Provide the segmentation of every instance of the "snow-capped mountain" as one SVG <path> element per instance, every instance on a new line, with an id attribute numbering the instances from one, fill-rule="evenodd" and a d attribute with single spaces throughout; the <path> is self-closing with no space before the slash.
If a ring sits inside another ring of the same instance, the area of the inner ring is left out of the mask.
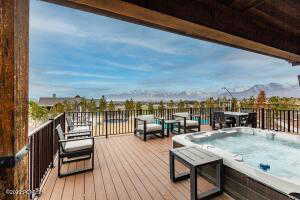
<path id="1" fill-rule="evenodd" d="M 153 90 L 149 91 L 145 90 L 133 90 L 135 91 L 131 91 L 124 93 L 106 95 L 107 98 L 110 99 L 121 101 L 132 98 L 132 99 L 142 101 L 148 101 L 169 100 L 178 100 L 182 99 L 187 100 L 204 99 L 210 96 L 210 93 L 205 92 L 201 91 L 187 91 L 171 92 L 163 90 Z"/>
<path id="2" fill-rule="evenodd" d="M 230 98 L 230 95 L 226 91 L 222 90 L 212 92 L 208 92 L 200 90 L 192 90 L 173 92 L 162 90 L 134 90 L 128 92 L 112 94 L 106 95 L 107 98 L 118 101 L 123 101 L 127 99 L 132 99 L 140 101 L 146 101 L 173 100 L 203 100 L 209 97 L 215 97 L 213 98 L 221 97 L 225 97 Z M 231 92 L 233 96 L 239 99 L 246 98 L 252 96 L 256 97 L 260 90 L 265 90 L 267 97 L 273 96 L 290 97 L 296 97 L 300 98 L 300 87 L 295 85 L 289 86 L 277 83 L 270 83 L 265 85 L 261 84 L 255 85 L 245 90 L 235 92 Z"/>
<path id="3" fill-rule="evenodd" d="M 270 84 L 261 85 L 263 84 L 255 85 L 253 86 L 248 89 L 238 92 L 233 92 L 232 95 L 237 98 L 239 99 L 244 98 L 248 98 L 248 97 L 252 96 L 256 97 L 259 92 L 259 91 L 264 90 L 266 94 L 267 97 L 275 96 L 286 97 L 300 97 L 300 87 L 295 85 L 293 86 L 289 86 L 277 83 L 268 83 Z"/>

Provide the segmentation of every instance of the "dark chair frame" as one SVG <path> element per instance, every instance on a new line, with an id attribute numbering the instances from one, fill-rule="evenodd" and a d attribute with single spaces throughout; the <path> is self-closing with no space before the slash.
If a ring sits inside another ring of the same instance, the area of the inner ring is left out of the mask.
<path id="1" fill-rule="evenodd" d="M 187 118 L 188 117 L 184 117 L 179 115 L 174 114 L 173 113 L 172 118 L 174 121 L 175 117 L 182 118 L 184 123 L 183 124 L 182 126 L 181 123 L 178 123 L 179 127 L 178 125 L 178 133 L 180 133 L 181 129 L 181 127 L 184 131 L 184 133 L 187 133 L 187 131 L 194 132 L 201 131 L 201 115 L 196 115 L 188 114 L 190 115 L 189 117 L 189 121 L 190 119 L 191 121 L 193 117 L 197 118 L 198 125 L 194 126 L 187 126 L 186 122 Z M 197 128 L 197 131 L 193 130 Z M 193 121 L 197 121 L 195 120 L 193 120 Z"/>
<path id="2" fill-rule="evenodd" d="M 58 152 L 58 176 L 59 178 L 85 172 L 94 170 L 94 137 L 89 137 L 89 133 L 84 138 L 81 133 L 80 136 L 75 136 L 78 134 L 65 134 L 62 136 L 67 138 L 67 139 L 61 139 L 58 141 L 59 145 Z M 64 150 L 64 143 L 72 141 L 86 140 L 87 139 L 92 139 L 93 143 L 91 148 L 84 149 L 77 151 L 68 152 Z M 91 160 L 92 168 L 79 169 L 66 173 L 61 173 L 61 168 L 62 164 L 81 161 L 86 160 L 92 159 Z M 60 137 L 58 132 L 56 129 L 56 132 L 58 136 L 59 139 Z M 71 159 L 73 160 L 66 160 L 68 161 L 63 160 L 66 158 Z M 69 139 L 71 137 L 73 139 Z"/>
<path id="3" fill-rule="evenodd" d="M 226 118 L 225 116 L 225 123 L 226 127 L 235 127 L 236 125 L 236 119 L 233 117 L 228 117 Z"/>
<path id="4" fill-rule="evenodd" d="M 219 124 L 220 129 L 221 129 L 226 126 L 226 120 L 224 112 L 221 112 L 217 111 L 219 112 L 214 112 L 213 114 L 212 125 L 212 129 L 215 130 L 216 130 L 216 124 Z"/>
<path id="5" fill-rule="evenodd" d="M 252 125 L 250 126 L 253 128 L 257 128 L 257 113 L 255 112 L 252 112 L 248 113 L 248 115 L 246 121 L 246 126 Z"/>
<path id="6" fill-rule="evenodd" d="M 138 121 L 144 122 L 143 123 L 143 128 L 142 132 L 143 138 L 142 138 L 145 142 L 147 139 L 147 135 L 155 135 L 155 136 L 160 138 L 164 138 L 165 135 L 164 130 L 165 129 L 164 126 L 164 119 L 159 118 L 155 117 L 154 118 L 154 119 L 159 120 L 160 124 L 162 125 L 162 129 L 161 130 L 151 131 L 147 132 L 147 122 L 148 121 L 137 118 L 134 119 L 134 135 L 137 136 L 138 136 L 138 132 L 141 130 L 138 130 Z"/>

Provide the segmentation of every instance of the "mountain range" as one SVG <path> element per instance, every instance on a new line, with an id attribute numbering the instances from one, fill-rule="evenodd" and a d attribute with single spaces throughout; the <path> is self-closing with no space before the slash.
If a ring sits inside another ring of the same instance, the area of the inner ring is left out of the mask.
<path id="1" fill-rule="evenodd" d="M 217 91 L 213 92 L 208 92 L 201 90 L 189 90 L 183 91 L 173 92 L 162 90 L 134 90 L 127 92 L 122 93 L 110 94 L 106 95 L 107 98 L 117 101 L 123 101 L 127 99 L 133 99 L 139 101 L 157 101 L 162 100 L 166 101 L 171 99 L 176 101 L 181 99 L 184 100 L 203 100 L 209 97 L 215 97 L 213 98 L 223 97 L 230 98 L 229 93 L 224 90 Z M 300 87 L 297 85 L 285 85 L 278 83 L 270 83 L 268 84 L 258 84 L 244 90 L 231 92 L 232 96 L 239 99 L 248 98 L 252 96 L 256 97 L 260 90 L 264 90 L 267 97 L 275 96 L 286 97 L 291 97 L 300 98 Z"/>

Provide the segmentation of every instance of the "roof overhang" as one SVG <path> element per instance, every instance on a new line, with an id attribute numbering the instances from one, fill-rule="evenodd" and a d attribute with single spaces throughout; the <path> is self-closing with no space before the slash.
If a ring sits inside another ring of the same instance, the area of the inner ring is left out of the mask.
<path id="1" fill-rule="evenodd" d="M 300 9 L 300 1 L 294 0 L 277 1 L 267 0 L 181 0 L 43 0 L 46 1 L 81 10 L 111 17 L 134 23 L 156 28 L 195 38 L 214 42 L 262 54 L 284 59 L 294 64 L 299 64 L 300 60 L 300 20 L 298 15 L 294 12 Z"/>

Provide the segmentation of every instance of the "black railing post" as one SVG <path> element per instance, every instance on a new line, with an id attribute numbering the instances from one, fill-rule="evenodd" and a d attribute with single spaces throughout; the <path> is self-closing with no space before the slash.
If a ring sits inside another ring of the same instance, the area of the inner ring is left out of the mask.
<path id="1" fill-rule="evenodd" d="M 105 112 L 105 133 L 107 139 L 108 137 L 108 112 L 107 111 L 103 111 Z"/>
<path id="2" fill-rule="evenodd" d="M 49 166 L 50 168 L 54 168 L 55 167 L 54 162 L 54 146 L 55 142 L 54 144 L 55 136 L 54 138 L 56 129 L 55 124 L 55 120 L 52 118 L 48 120 L 53 121 L 51 122 L 52 126 L 51 124 L 52 128 L 52 133 L 50 135 L 50 141 L 49 141 L 51 145 L 48 146 L 50 146 L 51 158 L 51 162 Z M 48 154 L 47 156 L 49 156 Z"/>
<path id="3" fill-rule="evenodd" d="M 288 110 L 287 123 L 288 121 L 288 131 L 289 133 L 291 131 L 290 127 L 291 123 L 290 119 L 291 121 L 290 116 L 291 113 L 290 110 Z"/>
<path id="4" fill-rule="evenodd" d="M 212 125 L 212 108 L 210 106 L 209 111 L 209 123 L 211 127 Z"/>
<path id="5" fill-rule="evenodd" d="M 62 119 L 63 117 L 63 121 L 61 125 L 62 127 L 63 132 L 66 132 L 66 112 L 64 112 L 63 115 Z"/>
<path id="6" fill-rule="evenodd" d="M 261 110 L 261 120 L 262 118 L 261 124 L 261 128 L 264 129 L 265 129 L 265 110 L 263 107 Z"/>

